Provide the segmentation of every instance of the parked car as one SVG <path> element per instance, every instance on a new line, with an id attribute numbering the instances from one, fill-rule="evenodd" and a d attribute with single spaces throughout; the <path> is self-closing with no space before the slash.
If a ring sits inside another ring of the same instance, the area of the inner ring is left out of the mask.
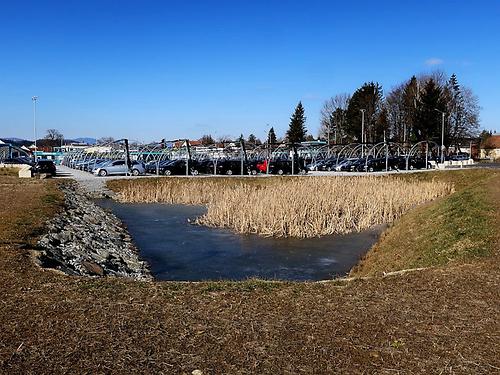
<path id="1" fill-rule="evenodd" d="M 111 160 L 113 161 L 108 161 L 101 164 L 96 168 L 94 169 L 93 174 L 103 177 L 110 175 L 121 175 L 131 173 L 134 177 L 145 173 L 145 169 L 143 163 L 135 160 L 131 162 L 130 171 L 125 160 Z"/>
<path id="2" fill-rule="evenodd" d="M 320 170 L 325 171 L 330 171 L 335 170 L 335 168 L 337 165 L 337 156 L 333 156 L 323 161 L 321 168 Z M 339 159 L 339 164 L 342 160 L 343 159 Z"/>
<path id="3" fill-rule="evenodd" d="M 165 160 L 157 161 L 152 161 L 148 162 L 145 166 L 145 173 L 152 174 L 157 174 L 157 171 L 160 175 L 161 174 L 162 168 L 169 164 L 169 163 L 173 161 L 169 159 Z"/>
<path id="4" fill-rule="evenodd" d="M 267 169 L 268 161 L 267 159 L 260 162 L 257 162 L 256 167 L 257 171 L 261 173 L 267 173 Z"/>
<path id="5" fill-rule="evenodd" d="M 160 174 L 167 175 L 167 176 L 172 175 L 186 175 L 186 160 L 182 159 L 175 159 L 164 165 L 160 167 Z M 199 174 L 198 167 L 199 169 L 199 163 L 195 160 L 189 160 L 188 165 L 189 171 L 187 172 L 191 175 L 195 175 Z"/>
<path id="6" fill-rule="evenodd" d="M 204 159 L 200 160 L 193 160 L 191 161 L 192 167 L 192 174 L 214 174 L 214 160 L 212 159 Z"/>
<path id="7" fill-rule="evenodd" d="M 260 168 L 259 170 L 258 165 L 263 161 L 261 160 L 249 160 L 248 162 L 247 160 L 246 167 L 247 173 L 251 175 L 255 175 L 259 173 L 260 172 Z"/>
<path id="8" fill-rule="evenodd" d="M 349 159 L 345 159 L 337 165 L 336 164 L 335 170 L 338 171 L 350 171 L 351 169 L 351 165 L 358 159 L 354 158 L 347 158 Z"/>
<path id="9" fill-rule="evenodd" d="M 108 160 L 102 159 L 92 159 L 90 160 L 89 160 L 79 164 L 79 169 L 90 172 L 95 166 L 104 162 Z"/>
<path id="10" fill-rule="evenodd" d="M 309 171 L 317 171 L 322 170 L 323 165 L 325 164 L 326 160 L 322 159 L 317 159 L 319 160 L 315 160 L 315 161 L 308 164 L 306 166 Z"/>
<path id="11" fill-rule="evenodd" d="M 241 175 L 242 169 L 242 163 L 240 159 L 222 159 L 217 161 L 216 165 L 217 175 Z M 246 172 L 246 166 L 244 161 L 243 164 L 243 174 L 247 173 Z"/>
<path id="12" fill-rule="evenodd" d="M 384 156 L 380 158 L 373 158 L 366 161 L 366 164 L 364 164 L 362 170 L 368 172 L 385 171 L 386 169 L 390 171 L 393 170 L 398 170 L 400 161 L 399 157 L 390 157 L 386 159 Z"/>
<path id="13" fill-rule="evenodd" d="M 421 157 L 417 158 L 411 157 L 408 160 L 408 168 L 409 170 L 420 169 L 425 169 L 426 167 L 426 162 L 425 158 L 421 158 Z M 398 166 L 400 170 L 406 170 L 406 158 L 404 157 L 400 157 Z M 427 168 L 431 168 L 431 162 L 430 164 L 431 159 L 428 159 L 427 164 Z"/>
<path id="14" fill-rule="evenodd" d="M 467 154 L 458 154 L 450 157 L 450 160 L 453 161 L 464 161 L 469 160 L 469 155 Z"/>
<path id="15" fill-rule="evenodd" d="M 364 171 L 364 167 L 369 160 L 372 160 L 370 159 L 362 158 L 358 158 L 350 163 L 350 168 L 349 170 L 353 172 L 357 171 L 358 172 Z"/>
<path id="16" fill-rule="evenodd" d="M 52 160 L 42 159 L 38 159 L 33 168 L 33 172 L 36 173 L 43 174 L 41 173 L 49 174 L 54 177 L 56 176 L 56 167 L 53 161 Z"/>
<path id="17" fill-rule="evenodd" d="M 292 161 L 288 160 L 278 159 L 279 160 L 274 160 L 269 163 L 269 174 L 276 174 L 280 175 L 287 174 L 292 174 Z M 303 174 L 307 173 L 307 169 L 303 166 L 303 161 L 299 159 L 294 161 L 293 172 L 295 174 Z"/>

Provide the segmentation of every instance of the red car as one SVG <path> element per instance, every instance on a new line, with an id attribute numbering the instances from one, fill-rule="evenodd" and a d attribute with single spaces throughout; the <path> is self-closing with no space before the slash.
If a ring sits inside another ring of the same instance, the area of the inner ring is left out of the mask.
<path id="1" fill-rule="evenodd" d="M 262 161 L 264 162 L 257 163 L 256 167 L 258 171 L 262 173 L 266 173 L 267 171 L 267 167 L 268 163 L 267 160 Z"/>

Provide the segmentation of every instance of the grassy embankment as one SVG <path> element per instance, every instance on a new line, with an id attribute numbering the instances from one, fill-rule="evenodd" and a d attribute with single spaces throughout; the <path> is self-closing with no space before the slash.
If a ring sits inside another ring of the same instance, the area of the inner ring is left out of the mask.
<path id="1" fill-rule="evenodd" d="M 488 228 L 485 254 L 492 254 L 467 264 L 453 262 L 449 265 L 396 276 L 327 283 L 275 283 L 262 281 L 185 283 L 169 282 L 144 283 L 118 279 L 91 279 L 71 277 L 40 269 L 31 262 L 30 249 L 46 218 L 57 210 L 61 197 L 51 180 L 21 180 L 11 177 L 0 177 L 0 373 L 12 374 L 107 373 L 171 373 L 188 374 L 199 368 L 204 374 L 221 373 L 245 374 L 306 373 L 430 373 L 487 374 L 499 372 L 500 330 L 500 276 L 498 254 L 490 244 L 500 244 L 500 173 L 487 175 L 484 170 L 440 173 L 436 178 L 454 180 L 458 193 L 429 203 L 428 210 L 442 208 L 446 217 L 473 198 L 485 206 L 487 213 L 463 210 L 461 221 L 483 217 Z M 454 228 L 444 227 L 439 237 L 452 239 L 482 235 L 478 228 L 456 237 Z M 396 222 L 381 244 L 398 226 L 407 216 Z M 425 207 L 419 207 L 407 215 L 413 215 Z M 429 178 L 424 175 L 407 178 Z M 404 235 L 416 235 L 415 230 Z"/>
<path id="2" fill-rule="evenodd" d="M 382 237 L 357 267 L 351 272 L 351 276 L 365 276 L 404 269 L 437 266 L 441 266 L 451 262 L 465 262 L 492 254 L 498 250 L 496 241 L 500 231 L 496 223 L 499 208 L 497 204 L 500 184 L 500 171 L 483 170 L 453 171 L 410 175 L 405 178 L 412 180 L 431 180 L 455 184 L 456 192 L 453 194 L 416 208 L 405 215 L 384 233 Z"/>

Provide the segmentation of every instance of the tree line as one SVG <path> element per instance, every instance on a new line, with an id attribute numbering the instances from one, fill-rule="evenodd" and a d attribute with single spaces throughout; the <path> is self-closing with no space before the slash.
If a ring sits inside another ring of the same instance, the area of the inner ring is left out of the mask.
<path id="1" fill-rule="evenodd" d="M 385 96 L 381 85 L 376 82 L 366 82 L 352 94 L 338 94 L 327 100 L 322 107 L 320 119 L 320 138 L 336 143 L 361 142 L 361 129 L 364 116 L 365 143 L 374 143 L 383 141 L 385 135 L 387 139 L 398 142 L 414 142 L 432 140 L 441 143 L 443 119 L 444 117 L 444 145 L 456 145 L 463 139 L 479 136 L 479 116 L 480 108 L 478 99 L 469 88 L 459 84 L 457 76 L 453 73 L 448 79 L 441 71 L 428 75 L 414 76 L 396 86 Z"/>
<path id="2" fill-rule="evenodd" d="M 427 140 L 441 144 L 441 137 L 444 135 L 444 144 L 448 146 L 458 145 L 462 140 L 479 136 L 479 118 L 480 108 L 477 96 L 467 87 L 459 84 L 457 76 L 453 74 L 449 77 L 440 71 L 424 75 L 414 76 L 394 87 L 385 95 L 382 86 L 377 82 L 367 82 L 352 93 L 341 93 L 333 96 L 325 101 L 320 112 L 320 126 L 318 138 L 333 144 L 344 144 L 353 142 L 376 143 L 386 140 L 402 143 L 414 143 Z M 273 143 L 282 142 L 295 143 L 314 140 L 313 136 L 307 133 L 304 105 L 299 101 L 290 119 L 288 130 L 284 138 L 278 138 L 272 127 L 265 142 Z M 251 133 L 246 142 L 257 145 L 263 142 Z M 200 139 L 203 144 L 211 144 L 215 141 L 209 134 Z M 364 139 L 362 139 L 362 126 L 364 130 Z M 444 121 L 444 134 L 442 130 Z"/>

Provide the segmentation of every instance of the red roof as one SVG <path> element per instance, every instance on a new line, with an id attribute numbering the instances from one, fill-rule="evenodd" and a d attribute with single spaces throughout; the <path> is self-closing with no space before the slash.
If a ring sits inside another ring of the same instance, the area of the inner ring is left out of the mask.
<path id="1" fill-rule="evenodd" d="M 493 135 L 484 140 L 486 141 L 484 141 L 481 145 L 481 148 L 484 149 L 500 149 L 500 135 Z"/>
<path id="2" fill-rule="evenodd" d="M 185 147 L 185 140 L 179 140 L 174 143 L 174 147 L 177 148 Z M 201 141 L 195 140 L 189 140 L 190 147 L 191 146 L 199 146 L 203 143 Z"/>

